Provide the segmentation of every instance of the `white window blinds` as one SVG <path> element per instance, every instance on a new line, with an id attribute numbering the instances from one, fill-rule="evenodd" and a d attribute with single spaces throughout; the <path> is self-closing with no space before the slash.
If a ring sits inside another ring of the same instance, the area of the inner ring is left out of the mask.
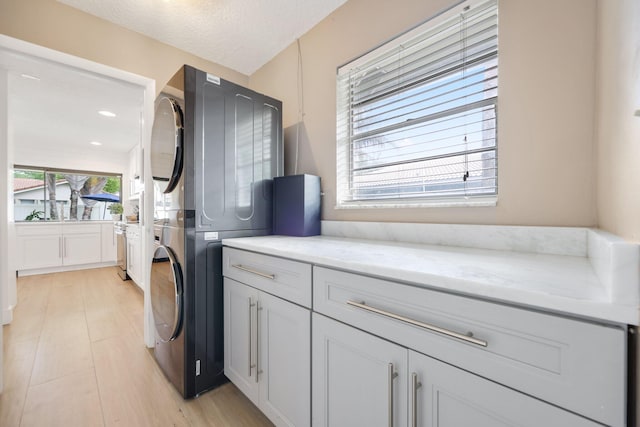
<path id="1" fill-rule="evenodd" d="M 497 2 L 493 0 L 473 5 L 463 4 L 401 37 L 338 69 L 337 89 L 338 171 L 338 206 L 364 201 L 384 202 L 398 204 L 437 199 L 465 198 L 497 195 L 497 152 L 496 148 L 498 73 L 498 47 Z"/>

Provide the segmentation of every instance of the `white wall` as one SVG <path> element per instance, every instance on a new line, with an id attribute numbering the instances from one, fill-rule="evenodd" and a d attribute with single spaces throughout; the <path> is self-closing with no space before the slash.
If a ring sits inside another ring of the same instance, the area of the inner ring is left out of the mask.
<path id="1" fill-rule="evenodd" d="M 8 116 L 7 105 L 8 81 L 8 74 L 6 70 L 0 68 L 0 201 L 5 200 L 5 209 L 0 209 L 0 309 L 2 313 L 2 321 L 0 324 L 4 324 L 5 303 L 8 302 L 9 276 L 10 267 L 8 263 L 9 245 L 9 215 L 10 209 L 8 189 L 9 189 L 8 177 L 9 151 L 7 139 Z M 2 372 L 3 360 L 3 329 L 0 325 L 0 393 L 3 389 L 3 376 Z"/>
<path id="2" fill-rule="evenodd" d="M 598 33 L 596 149 L 597 161 L 597 199 L 599 227 L 610 232 L 621 236 L 630 241 L 640 242 L 640 117 L 634 115 L 640 108 L 640 2 L 636 0 L 598 0 Z M 636 393 L 636 420 L 640 422 L 640 393 Z M 640 389 L 640 360 L 637 360 L 635 384 Z M 637 340 L 636 354 L 640 354 L 640 340 Z"/>
<path id="3" fill-rule="evenodd" d="M 98 150 L 91 150 L 68 152 L 58 150 L 56 147 L 35 147 L 30 145 L 28 141 L 16 141 L 11 135 L 10 140 L 14 145 L 14 163 L 20 165 L 62 168 L 73 170 L 120 173 L 124 175 L 128 174 L 128 153 L 120 153 L 106 152 Z"/>
<path id="4" fill-rule="evenodd" d="M 640 0 L 600 0 L 598 4 L 598 16 L 597 119 L 596 147 L 597 153 L 597 185 L 598 217 L 599 227 L 631 241 L 640 242 L 640 117 L 634 115 L 635 111 L 640 109 Z"/>
<path id="5" fill-rule="evenodd" d="M 129 166 L 128 153 L 111 153 L 103 152 L 97 156 L 94 152 L 63 152 L 55 147 L 31 147 L 21 141 L 12 141 L 10 125 L 10 104 L 9 98 L 9 113 L 4 118 L 9 126 L 9 131 L 3 146 L 10 150 L 15 149 L 15 163 L 13 156 L 5 163 L 0 163 L 0 176 L 4 175 L 5 179 L 11 175 L 10 164 L 47 164 L 56 163 L 63 168 L 123 173 L 123 197 L 126 201 L 129 196 L 128 174 Z M 7 37 L 0 37 L 0 56 L 3 48 L 14 50 L 32 56 L 38 60 L 53 61 L 108 77 L 128 82 L 140 88 L 144 98 L 142 116 L 145 120 L 141 124 L 141 144 L 145 147 L 149 147 L 153 114 L 153 101 L 156 91 L 154 81 L 144 77 L 80 58 Z M 153 334 L 148 287 L 148 269 L 145 278 L 145 322 L 144 327 L 145 345 L 153 347 Z M 142 254 L 144 258 L 152 239 L 151 227 L 153 217 L 145 227 L 146 238 L 142 246 Z M 7 284 L 9 293 L 15 295 L 15 262 L 10 262 L 14 282 Z M 15 244 L 15 236 L 11 234 L 13 228 L 10 223 L 7 246 L 10 250 Z M 10 92 L 6 87 L 4 92 L 0 92 L 0 102 L 6 102 Z M 5 193 L 12 188 L 9 182 L 0 180 L 0 185 Z M 2 7 L 6 5 L 3 1 L 0 5 L 0 22 L 2 15 Z M 4 283 L 0 281 L 0 292 L 4 291 Z M 7 199 L 6 205 L 10 206 L 11 199 Z M 145 150 L 147 161 L 148 166 L 148 150 Z"/>

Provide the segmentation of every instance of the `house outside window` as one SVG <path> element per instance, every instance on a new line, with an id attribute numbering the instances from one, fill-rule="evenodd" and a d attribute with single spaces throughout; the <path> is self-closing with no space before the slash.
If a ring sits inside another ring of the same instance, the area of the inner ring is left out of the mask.
<path id="1" fill-rule="evenodd" d="M 14 216 L 16 222 L 23 221 L 100 220 L 111 218 L 107 211 L 111 204 L 121 202 L 121 175 L 92 172 L 85 172 L 57 170 L 24 166 L 15 166 L 13 176 Z"/>
<path id="2" fill-rule="evenodd" d="M 361 57 L 339 68 L 337 79 L 337 207 L 394 207 L 468 205 L 495 205 L 498 191 L 497 161 L 498 19 L 497 1 L 465 2 Z"/>

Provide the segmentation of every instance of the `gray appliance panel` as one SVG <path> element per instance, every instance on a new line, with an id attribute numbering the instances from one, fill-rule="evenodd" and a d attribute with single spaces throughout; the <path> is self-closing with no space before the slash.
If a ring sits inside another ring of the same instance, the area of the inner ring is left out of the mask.
<path id="1" fill-rule="evenodd" d="M 156 190 L 154 195 L 155 235 L 160 243 L 172 248 L 181 266 L 183 277 L 182 330 L 173 341 L 156 340 L 155 356 L 161 368 L 185 398 L 192 397 L 225 381 L 223 369 L 221 238 L 270 234 L 272 221 L 272 178 L 283 172 L 282 133 L 282 106 L 280 102 L 221 79 L 207 78 L 207 74 L 185 64 L 162 91 L 178 101 L 183 109 L 183 167 L 181 177 L 175 190 L 166 194 Z"/>
<path id="2" fill-rule="evenodd" d="M 195 209 L 195 231 L 270 230 L 272 222 L 272 178 L 282 174 L 282 103 L 222 79 L 219 84 L 208 82 L 206 73 L 185 67 L 185 107 L 187 111 L 185 123 L 185 189 L 185 209 Z"/>

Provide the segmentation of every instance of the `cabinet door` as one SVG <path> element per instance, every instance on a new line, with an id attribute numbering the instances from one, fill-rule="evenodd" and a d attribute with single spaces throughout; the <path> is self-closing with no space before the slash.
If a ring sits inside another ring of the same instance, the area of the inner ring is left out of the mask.
<path id="1" fill-rule="evenodd" d="M 257 303 L 258 291 L 250 287 L 230 279 L 224 277 L 224 368 L 225 374 L 254 404 L 258 405 L 258 396 L 259 390 L 256 374 L 255 321 L 256 323 L 255 308 Z"/>
<path id="2" fill-rule="evenodd" d="M 140 257 L 140 243 L 138 239 L 134 238 L 127 240 L 127 272 L 128 274 L 134 282 L 139 283 Z"/>
<path id="3" fill-rule="evenodd" d="M 62 238 L 60 234 L 55 235 L 26 235 L 17 237 L 18 245 L 18 270 L 22 270 L 62 266 Z"/>
<path id="4" fill-rule="evenodd" d="M 64 265 L 72 265 L 98 263 L 101 261 L 101 238 L 100 233 L 89 233 L 85 234 L 79 234 L 63 235 L 63 245 Z"/>
<path id="5" fill-rule="evenodd" d="M 503 427 L 507 426 L 528 427 L 561 427 L 598 426 L 599 424 L 483 378 L 415 352 L 409 350 L 409 390 L 410 402 L 409 406 L 411 427 L 458 427 L 463 426 L 486 427 Z M 420 383 L 419 388 L 413 385 L 414 374 L 416 383 Z"/>
<path id="6" fill-rule="evenodd" d="M 129 179 L 132 180 L 135 178 L 140 176 L 140 170 L 141 170 L 140 166 L 141 150 L 139 146 L 136 146 L 130 150 L 128 154 L 129 154 Z"/>
<path id="7" fill-rule="evenodd" d="M 257 330 L 259 339 L 257 348 L 258 360 L 259 407 L 276 426 L 306 427 L 310 425 L 311 407 L 310 397 L 311 393 L 310 341 L 311 337 L 311 314 L 309 310 L 260 291 L 258 302 L 258 317 Z M 246 297 L 244 304 L 248 304 Z M 246 320 L 249 316 L 243 316 Z"/>
<path id="8" fill-rule="evenodd" d="M 314 313 L 312 317 L 312 372 L 313 426 L 334 427 L 366 426 L 370 427 L 407 426 L 407 375 L 407 349 Z"/>
<path id="9" fill-rule="evenodd" d="M 101 247 L 102 245 L 101 260 L 103 262 L 116 262 L 117 254 L 117 246 L 114 225 L 110 223 L 106 224 L 101 224 Z"/>

